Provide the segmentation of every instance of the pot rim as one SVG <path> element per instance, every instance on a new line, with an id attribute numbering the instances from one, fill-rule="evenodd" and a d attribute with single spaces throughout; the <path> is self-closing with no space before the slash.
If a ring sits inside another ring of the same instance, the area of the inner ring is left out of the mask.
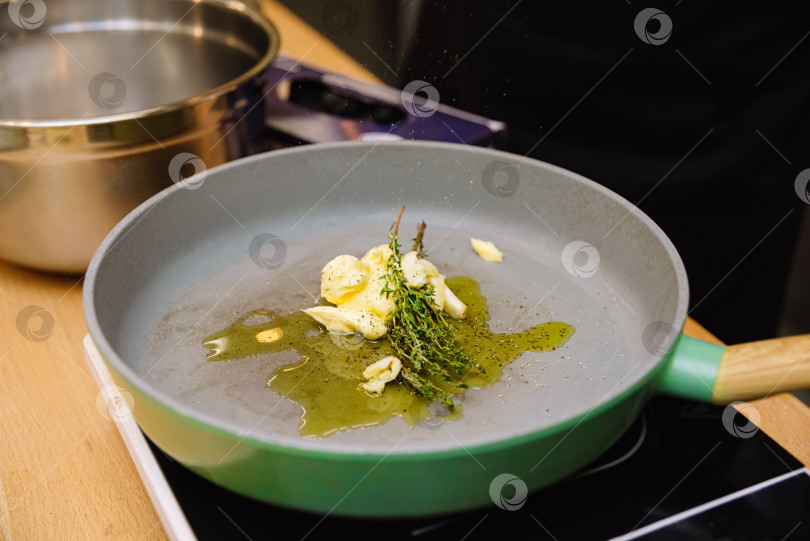
<path id="1" fill-rule="evenodd" d="M 199 3 L 218 5 L 224 9 L 248 17 L 256 27 L 260 28 L 268 39 L 268 46 L 264 55 L 247 71 L 237 77 L 204 92 L 188 98 L 135 111 L 74 119 L 66 118 L 44 119 L 16 119 L 0 118 L 0 128 L 55 128 L 75 126 L 88 126 L 114 123 L 151 117 L 194 106 L 201 103 L 219 98 L 266 71 L 280 51 L 280 35 L 276 27 L 268 18 L 248 6 L 240 0 L 193 0 L 194 5 Z M 4 0 L 0 4 L 8 4 L 10 0 Z"/>

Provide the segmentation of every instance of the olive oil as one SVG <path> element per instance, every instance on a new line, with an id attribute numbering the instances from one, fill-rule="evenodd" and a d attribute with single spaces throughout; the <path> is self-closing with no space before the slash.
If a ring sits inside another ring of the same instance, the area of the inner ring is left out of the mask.
<path id="1" fill-rule="evenodd" d="M 280 317 L 267 310 L 259 309 L 245 314 L 230 326 L 205 338 L 203 344 L 209 351 L 208 360 L 213 361 L 230 361 L 246 357 L 294 350 L 299 359 L 276 369 L 268 377 L 267 387 L 302 406 L 299 434 L 306 437 L 326 436 L 337 431 L 381 424 L 398 415 L 411 425 L 436 417 L 435 409 L 423 398 L 415 395 L 398 383 L 390 382 L 380 396 L 370 395 L 359 386 L 364 380 L 362 373 L 367 365 L 393 353 L 385 337 L 375 341 L 364 340 L 361 335 L 343 335 L 327 332 L 303 311 Z M 542 323 L 518 332 L 492 333 L 489 327 L 490 316 L 486 301 L 477 282 L 469 277 L 455 277 L 447 280 L 447 284 L 468 307 L 466 319 L 454 322 L 457 340 L 485 370 L 460 375 L 457 381 L 441 384 L 449 393 L 460 394 L 467 388 L 488 387 L 500 379 L 504 367 L 528 351 L 536 352 L 551 351 L 565 344 L 575 329 L 562 321 Z M 460 405 L 451 410 L 438 413 L 451 420 L 461 418 Z"/>

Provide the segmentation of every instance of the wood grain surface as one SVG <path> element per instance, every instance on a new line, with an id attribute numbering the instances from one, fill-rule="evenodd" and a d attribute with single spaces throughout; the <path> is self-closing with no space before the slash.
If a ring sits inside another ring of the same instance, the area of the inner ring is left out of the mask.
<path id="1" fill-rule="evenodd" d="M 81 304 L 82 288 L 81 278 L 56 276 L 21 269 L 0 262 L 0 454 L 0 539 L 8 541 L 46 539 L 121 539 L 158 540 L 167 538 L 115 425 L 107 416 L 103 401 L 99 405 L 99 392 L 82 354 L 82 339 L 87 332 Z M 314 30 L 274 1 L 263 1 L 263 11 L 280 29 L 283 50 L 312 64 L 359 79 L 374 81 L 374 77 Z M 788 394 L 752 403 L 761 415 L 760 427 L 806 464 L 810 464 L 810 409 Z M 690 319 L 685 332 L 701 338 L 713 339 L 708 332 Z"/>
<path id="2" fill-rule="evenodd" d="M 5 540 L 58 539 L 164 539 L 165 535 L 114 423 L 103 416 L 106 410 L 96 406 L 99 390 L 84 359 L 81 340 L 87 332 L 81 304 L 82 286 L 76 277 L 59 277 L 25 271 L 0 263 L 0 312 L 3 316 L 0 331 L 0 436 L 0 538 Z"/>

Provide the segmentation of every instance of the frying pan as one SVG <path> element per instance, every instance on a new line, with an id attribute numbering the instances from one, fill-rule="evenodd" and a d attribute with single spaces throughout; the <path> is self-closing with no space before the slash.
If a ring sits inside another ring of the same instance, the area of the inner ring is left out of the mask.
<path id="1" fill-rule="evenodd" d="M 305 510 L 355 516 L 401 517 L 444 513 L 488 505 L 517 506 L 527 493 L 569 475 L 600 455 L 628 428 L 649 396 L 664 392 L 719 404 L 808 385 L 810 336 L 725 348 L 686 337 L 680 333 L 687 314 L 687 278 L 678 254 L 660 229 L 636 207 L 596 183 L 552 165 L 492 150 L 436 143 L 329 143 L 271 152 L 215 167 L 154 196 L 121 221 L 97 250 L 85 278 L 84 307 L 90 333 L 118 385 L 132 397 L 133 414 L 144 432 L 171 457 L 217 484 L 262 501 Z M 302 438 L 297 431 L 301 407 L 268 389 L 265 380 L 280 361 L 265 355 L 222 363 L 207 362 L 203 338 L 257 307 L 286 314 L 316 303 L 322 265 L 339 253 L 359 255 L 383 242 L 401 204 L 406 208 L 401 232 L 423 219 L 428 223 L 424 245 L 430 258 L 446 276 L 464 275 L 476 278 L 489 302 L 492 331 L 519 330 L 549 320 L 569 322 L 577 330 L 566 345 L 552 352 L 527 354 L 508 366 L 495 386 L 465 392 L 462 420 L 407 425 L 400 417 L 378 426 L 345 430 L 323 438 Z M 503 263 L 484 262 L 470 249 L 469 236 L 491 240 L 505 253 Z"/>

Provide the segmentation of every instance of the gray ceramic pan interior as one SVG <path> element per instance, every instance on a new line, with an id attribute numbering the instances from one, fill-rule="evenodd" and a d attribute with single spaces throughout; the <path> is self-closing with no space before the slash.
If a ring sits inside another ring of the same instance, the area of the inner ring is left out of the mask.
<path id="1" fill-rule="evenodd" d="M 644 332 L 661 321 L 680 330 L 686 313 L 686 277 L 679 257 L 660 229 L 632 205 L 587 179 L 550 165 L 499 152 L 456 145 L 401 143 L 341 143 L 270 152 L 218 167 L 159 194 L 132 213 L 111 233 L 96 255 L 87 278 L 94 294 L 86 306 L 90 332 L 106 358 L 126 377 L 179 412 L 244 436 L 294 447 L 345 452 L 390 452 L 392 442 L 401 441 L 396 452 L 439 450 L 492 442 L 546 428 L 584 413 L 634 385 L 661 359 L 645 344 Z M 478 280 L 490 303 L 493 330 L 520 329 L 545 321 L 560 320 L 577 328 L 567 345 L 552 353 L 529 353 L 506 369 L 503 379 L 491 388 L 469 390 L 464 399 L 464 418 L 434 431 L 412 430 L 398 417 L 382 426 L 346 431 L 324 438 L 301 438 L 297 432 L 300 407 L 266 388 L 266 378 L 281 360 L 262 356 L 224 363 L 207 363 L 203 337 L 232 323 L 239 315 L 261 306 L 284 314 L 313 305 L 319 294 L 320 268 L 337 253 L 361 255 L 370 247 L 385 243 L 388 229 L 402 204 L 406 206 L 401 232 L 408 239 L 418 219 L 428 222 L 425 246 L 429 257 L 447 276 L 468 275 Z M 470 235 L 493 241 L 505 253 L 502 264 L 484 262 L 470 249 Z"/>

